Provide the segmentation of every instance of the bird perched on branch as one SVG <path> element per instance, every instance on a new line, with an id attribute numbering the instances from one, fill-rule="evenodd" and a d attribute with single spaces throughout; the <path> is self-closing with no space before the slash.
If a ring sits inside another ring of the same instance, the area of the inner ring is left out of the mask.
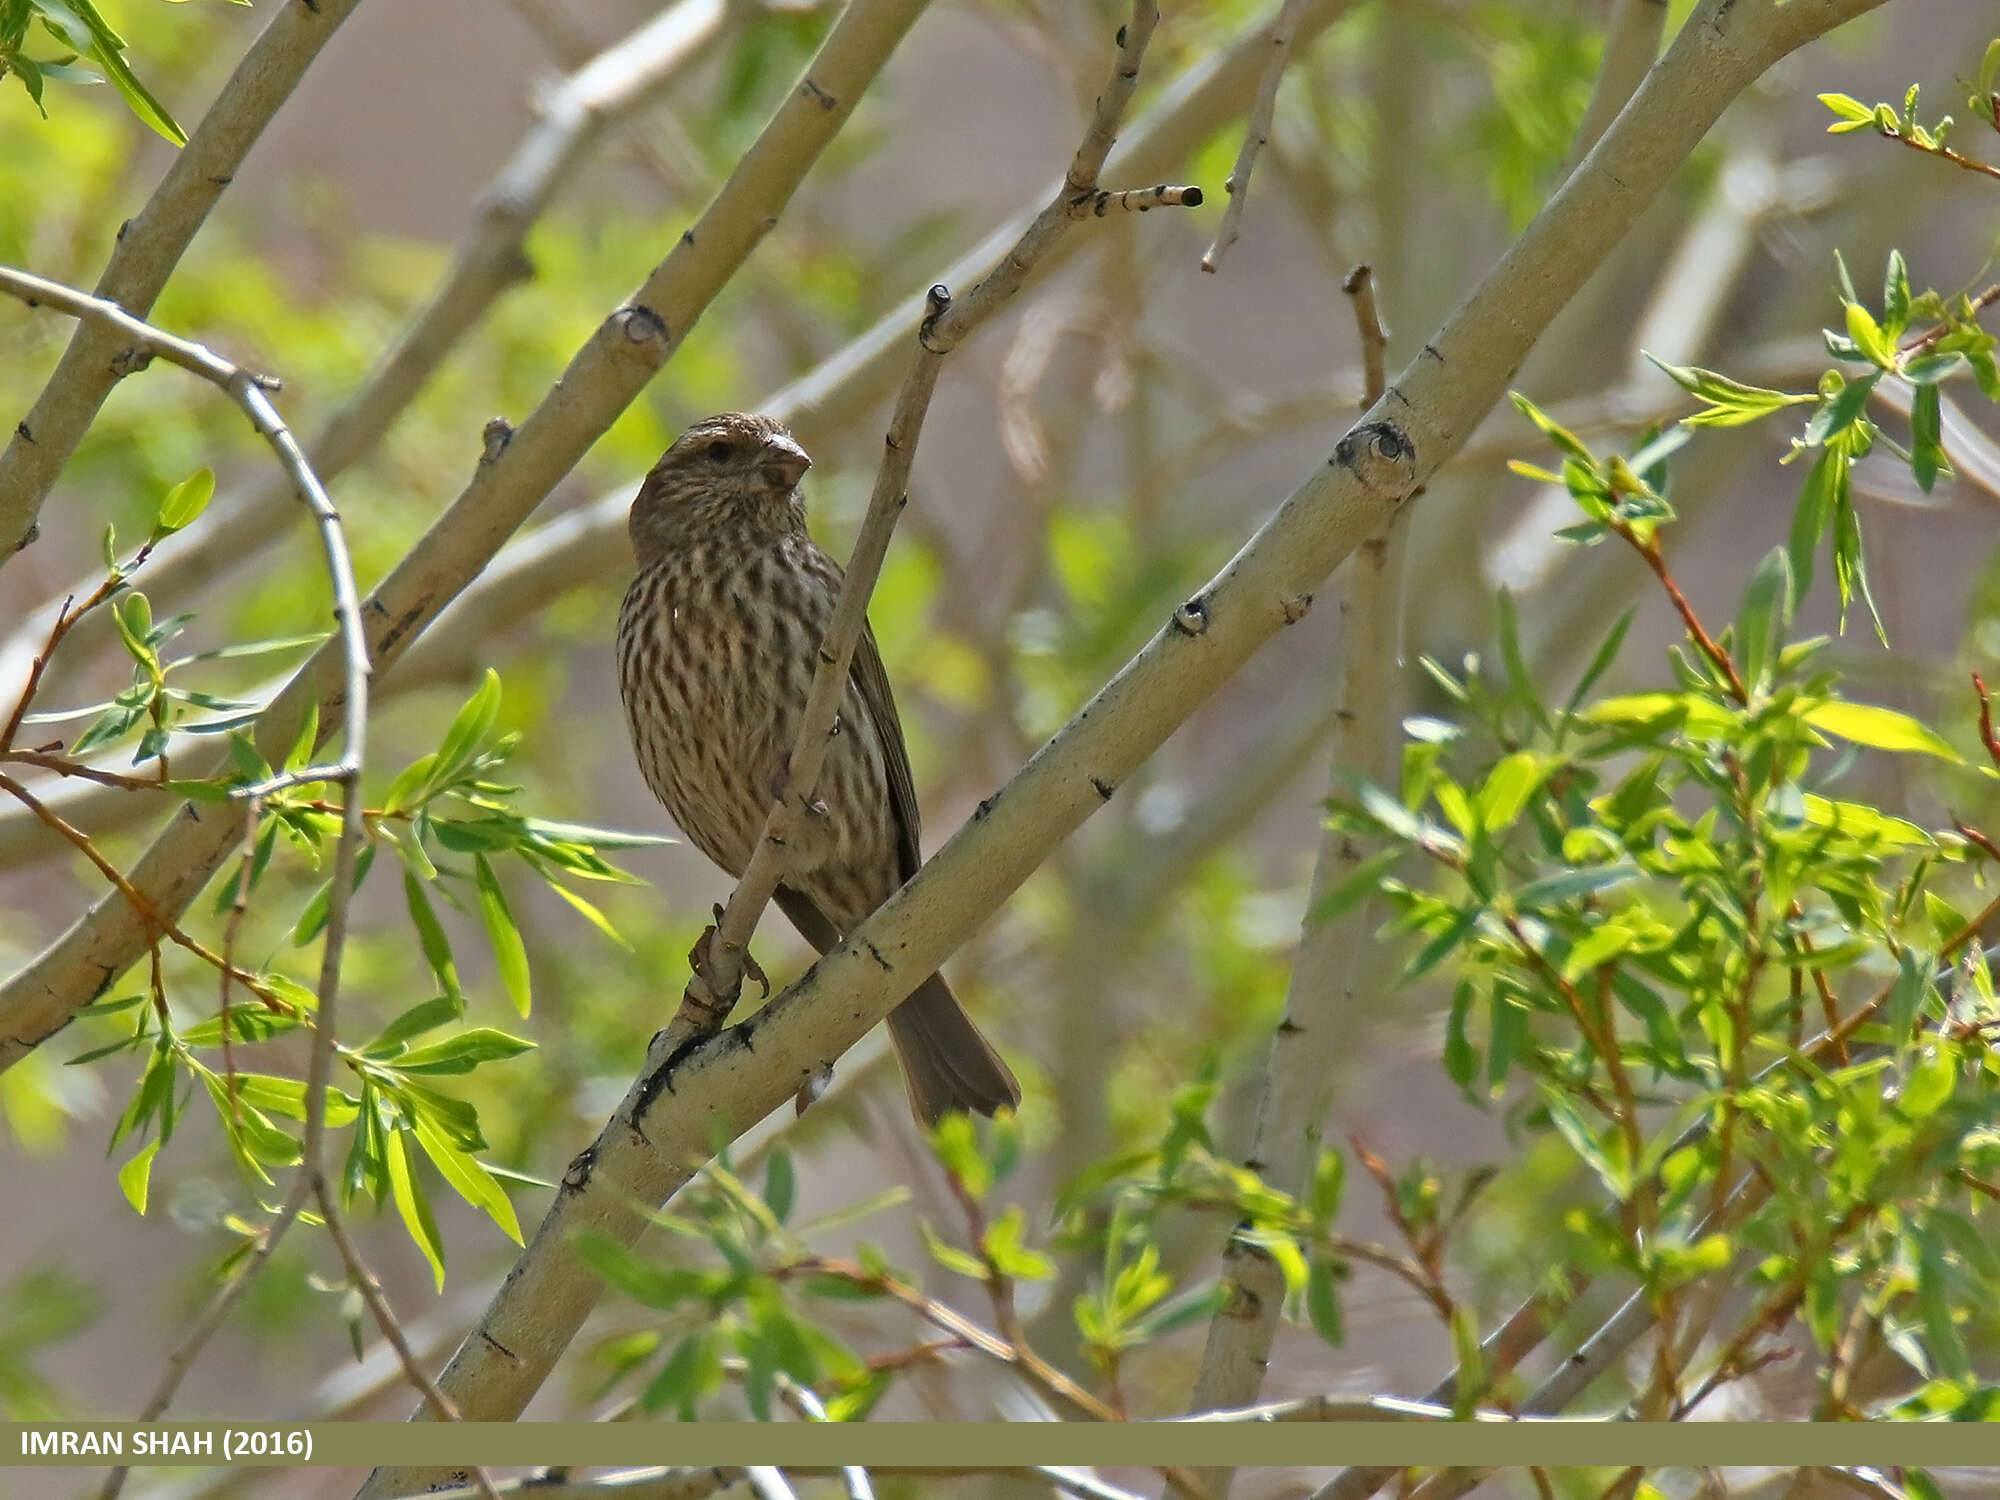
<path id="1" fill-rule="evenodd" d="M 619 683 L 636 756 L 647 783 L 692 842 L 733 877 L 742 875 L 787 770 L 823 638 L 833 618 L 843 572 L 808 536 L 798 485 L 812 461 L 779 422 L 732 412 L 704 420 L 684 432 L 647 475 L 628 516 L 639 570 L 623 601 L 617 635 Z M 918 807 L 897 709 L 873 633 L 863 629 L 811 809 L 785 847 L 784 875 L 773 899 L 817 952 L 827 952 L 915 873 L 920 863 Z M 1019 1104 L 1019 1087 L 1008 1068 L 970 1020 L 940 974 L 931 974 L 887 1020 L 915 1115 L 928 1126 L 955 1109 L 987 1114 Z"/>

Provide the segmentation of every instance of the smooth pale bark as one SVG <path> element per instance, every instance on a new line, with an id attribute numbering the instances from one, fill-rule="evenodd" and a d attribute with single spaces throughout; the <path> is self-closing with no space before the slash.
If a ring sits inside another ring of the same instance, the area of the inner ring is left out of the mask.
<path id="1" fill-rule="evenodd" d="M 715 1149 L 782 1104 L 865 1034 L 942 962 L 1268 638 L 1301 616 L 1326 576 L 1468 438 L 1546 324 L 1599 264 L 1737 94 L 1781 55 L 1883 0 L 1705 0 L 1602 141 L 1492 271 L 1357 426 L 1206 586 L 1189 598 L 1130 662 L 880 910 L 756 1016 L 671 1059 L 656 1052 L 594 1144 L 575 1160 L 540 1228 L 438 1383 L 470 1420 L 515 1418 L 551 1371 L 602 1290 L 576 1252 L 577 1235 L 589 1230 L 634 1243 L 659 1205 L 688 1181 Z M 361 1492 L 368 1500 L 429 1486 L 442 1471 L 380 1471 Z"/>

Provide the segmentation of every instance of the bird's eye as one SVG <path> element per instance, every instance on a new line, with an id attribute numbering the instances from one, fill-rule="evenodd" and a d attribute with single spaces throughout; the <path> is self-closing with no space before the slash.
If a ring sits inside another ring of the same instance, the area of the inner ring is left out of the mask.
<path id="1" fill-rule="evenodd" d="M 709 460 L 720 463 L 728 460 L 733 454 L 733 446 L 728 440 L 716 440 L 707 445 L 706 452 Z"/>

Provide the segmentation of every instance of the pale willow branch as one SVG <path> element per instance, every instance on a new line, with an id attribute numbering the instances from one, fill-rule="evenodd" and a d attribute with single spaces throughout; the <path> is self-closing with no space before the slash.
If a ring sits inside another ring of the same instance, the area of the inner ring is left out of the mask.
<path id="1" fill-rule="evenodd" d="M 1238 238 L 1254 166 L 1273 129 L 1277 97 L 1305 7 L 1304 0 L 1282 0 L 1265 38 L 1267 49 L 1257 93 L 1246 126 L 1245 137 L 1225 185 L 1228 201 L 1214 240 L 1200 261 L 1202 271 L 1216 273 L 1225 254 Z"/>
<path id="2" fill-rule="evenodd" d="M 781 1104 L 881 1020 L 918 977 L 933 971 L 1264 642 L 1300 615 L 1304 601 L 1346 554 L 1379 530 L 1404 499 L 1465 441 L 1546 324 L 1601 262 L 1735 96 L 1781 55 L 1882 0 L 1793 0 L 1786 5 L 1704 0 L 1604 140 L 1366 417 L 1208 584 L 1178 608 L 1151 641 L 889 901 L 757 1015 L 675 1058 L 656 1043 L 641 1074 L 593 1145 L 573 1162 L 547 1215 L 485 1315 L 439 1382 L 470 1420 L 511 1419 L 546 1378 L 601 1290 L 575 1254 L 578 1233 L 595 1230 L 629 1245 L 714 1149 Z M 395 1492 L 378 1481 L 363 1493 L 374 1498 Z"/>
<path id="3" fill-rule="evenodd" d="M 139 318 L 144 318 L 214 205 L 273 116 L 291 94 L 302 75 L 355 6 L 358 0 L 285 0 L 248 50 L 140 213 L 126 224 L 94 293 Z M 14 429 L 0 457 L 0 567 L 34 538 L 41 506 L 117 380 L 128 371 L 119 357 L 125 333 L 99 320 L 80 325 L 30 413 Z"/>
<path id="4" fill-rule="evenodd" d="M 1633 94 L 1658 54 L 1667 18 L 1669 0 L 1614 0 L 1597 75 L 1586 109 L 1568 156 L 1572 165 L 1586 156 Z"/>
<path id="5" fill-rule="evenodd" d="M 1319 918 L 1322 901 L 1354 872 L 1366 853 L 1349 834 L 1329 827 L 1320 841 L 1282 1022 L 1274 1033 L 1248 1166 L 1284 1193 L 1303 1193 L 1323 1145 L 1323 1127 L 1342 1057 L 1364 1024 L 1366 988 L 1379 976 L 1373 914 L 1364 902 L 1335 922 Z M 1340 569 L 1342 628 L 1330 691 L 1337 708 L 1330 743 L 1337 794 L 1349 775 L 1391 785 L 1397 756 L 1398 699 L 1396 624 L 1401 549 L 1393 549 L 1386 529 L 1363 542 Z M 1258 1396 L 1285 1299 L 1284 1276 L 1276 1260 L 1248 1238 L 1231 1237 L 1221 1273 L 1229 1298 L 1212 1319 L 1190 1407 L 1196 1413 L 1244 1406 Z M 1374 406 L 1384 397 L 1387 335 L 1380 324 L 1372 269 L 1363 264 L 1343 284 L 1352 301 L 1364 366 L 1364 405 Z M 1233 1471 L 1217 1467 L 1200 1473 L 1201 1484 L 1219 1500 L 1229 1492 Z"/>
<path id="6" fill-rule="evenodd" d="M 541 403 L 477 470 L 463 492 L 363 604 L 362 619 L 378 668 L 386 666 L 489 561 L 506 539 L 640 392 L 782 212 L 793 192 L 923 8 L 926 0 L 852 0 L 811 63 L 702 216 L 623 306 L 604 321 Z M 50 946 L 0 988 L 0 1069 L 5 1069 L 49 1035 L 145 950 L 145 931 L 116 900 L 100 900 Z M 188 802 L 132 869 L 132 883 L 163 912 L 181 912 L 235 846 L 237 830 L 223 808 Z M 324 734 L 340 723 L 343 696 L 338 648 L 329 644 L 306 662 L 258 719 L 255 737 L 268 759 L 284 755 L 314 706 Z"/>
<path id="7" fill-rule="evenodd" d="M 1099 191 L 1098 178 L 1136 86 L 1143 56 L 1159 19 L 1153 0 L 1135 0 L 1130 20 L 1119 32 L 1113 68 L 1060 190 L 995 266 L 956 304 L 943 283 L 929 289 L 916 352 L 892 414 L 877 479 L 843 579 L 787 766 L 786 783 L 767 815 L 751 858 L 687 987 L 678 1023 L 691 1033 L 718 1026 L 737 1001 L 748 942 L 783 876 L 784 854 L 801 819 L 812 816 L 818 781 L 856 649 L 866 626 L 866 610 L 898 519 L 907 501 L 907 486 L 924 422 L 945 357 L 1016 294 L 1037 263 L 1079 218 L 1102 214 L 1112 195 Z M 1159 201 L 1200 201 L 1198 190 L 1155 189 Z"/>
<path id="8" fill-rule="evenodd" d="M 726 27 L 728 0 L 681 0 L 538 97 L 536 122 L 479 197 L 474 221 L 428 300 L 356 389 L 307 446 L 321 481 L 329 482 L 368 455 L 499 297 L 533 271 L 523 249 L 527 234 L 578 167 L 616 127 L 655 100 L 709 51 Z M 198 541 L 166 548 L 148 570 L 147 590 L 157 604 L 191 599 L 202 586 L 256 559 L 291 533 L 283 523 L 289 497 L 283 485 L 257 482 L 245 494 L 212 508 Z M 0 682 L 10 679 L 30 656 L 60 605 L 60 594 L 0 644 Z M 72 642 L 72 650 L 93 651 L 116 642 L 115 631 L 101 627 Z M 91 584 L 67 590 L 82 598 Z"/>

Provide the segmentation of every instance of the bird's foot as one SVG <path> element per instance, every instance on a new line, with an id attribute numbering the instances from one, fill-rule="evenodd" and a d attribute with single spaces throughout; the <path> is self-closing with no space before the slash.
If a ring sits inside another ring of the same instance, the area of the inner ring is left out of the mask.
<path id="1" fill-rule="evenodd" d="M 713 922 L 703 930 L 689 950 L 688 961 L 690 968 L 713 991 L 712 966 L 714 946 L 724 914 L 724 908 L 719 902 L 712 906 Z M 770 980 L 747 948 L 742 952 L 740 961 L 742 973 L 760 984 L 761 996 L 767 999 L 771 992 Z"/>

